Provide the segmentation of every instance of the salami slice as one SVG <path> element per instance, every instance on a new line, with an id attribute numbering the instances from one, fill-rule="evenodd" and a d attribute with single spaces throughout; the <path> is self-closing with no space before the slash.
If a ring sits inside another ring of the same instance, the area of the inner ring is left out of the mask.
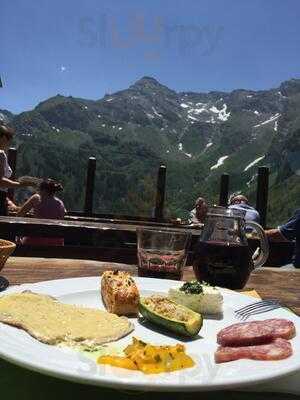
<path id="1" fill-rule="evenodd" d="M 295 326 L 293 322 L 288 320 L 282 319 L 269 319 L 264 321 L 265 322 L 269 325 L 273 327 L 273 338 L 279 338 L 290 339 L 294 337 L 296 333 Z"/>
<path id="2" fill-rule="evenodd" d="M 224 347 L 220 346 L 215 353 L 215 363 L 222 363 L 242 359 L 250 359 L 257 360 L 272 361 L 279 360 L 287 358 L 293 354 L 291 343 L 285 339 L 279 338 L 268 344 L 258 345 L 253 346 L 233 347 Z"/>
<path id="3" fill-rule="evenodd" d="M 295 335 L 295 327 L 292 321 L 284 319 L 270 319 L 262 321 L 255 321 L 233 324 L 221 330 L 217 335 L 217 343 L 223 346 L 240 346 L 255 345 L 269 343 L 277 338 L 290 339 Z"/>

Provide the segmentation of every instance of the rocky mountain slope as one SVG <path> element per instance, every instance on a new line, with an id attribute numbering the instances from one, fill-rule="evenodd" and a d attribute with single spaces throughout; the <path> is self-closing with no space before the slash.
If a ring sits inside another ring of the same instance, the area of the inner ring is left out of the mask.
<path id="1" fill-rule="evenodd" d="M 99 212 L 109 212 L 150 215 L 154 202 L 154 191 L 157 169 L 162 162 L 167 166 L 167 206 L 169 214 L 183 217 L 192 206 L 194 199 L 200 195 L 207 196 L 213 203 L 218 195 L 220 175 L 224 172 L 230 173 L 231 191 L 244 191 L 255 200 L 256 174 L 258 165 L 268 165 L 270 169 L 270 204 L 268 223 L 273 224 L 282 222 L 298 204 L 300 191 L 300 79 L 295 79 L 282 83 L 279 88 L 264 91 L 236 90 L 230 93 L 220 92 L 201 93 L 185 92 L 177 93 L 150 77 L 144 77 L 125 90 L 106 95 L 101 99 L 95 101 L 58 95 L 39 104 L 34 110 L 16 115 L 0 109 L 0 118 L 8 119 L 17 129 L 16 144 L 19 148 L 18 173 L 55 177 L 65 184 L 64 198 L 69 209 L 82 209 L 83 191 L 88 156 L 96 156 L 97 165 L 95 209 Z"/>

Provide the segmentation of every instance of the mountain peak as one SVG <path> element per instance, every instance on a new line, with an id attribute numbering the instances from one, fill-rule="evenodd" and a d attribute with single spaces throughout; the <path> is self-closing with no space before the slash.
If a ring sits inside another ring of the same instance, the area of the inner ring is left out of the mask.
<path id="1" fill-rule="evenodd" d="M 137 81 L 136 81 L 134 85 L 157 85 L 162 86 L 155 78 L 148 76 L 143 76 L 142 78 Z"/>
<path id="2" fill-rule="evenodd" d="M 7 110 L 1 110 L 0 108 L 0 121 L 2 121 L 6 123 L 10 123 L 8 122 L 13 118 L 13 114 Z"/>
<path id="3" fill-rule="evenodd" d="M 287 81 L 282 82 L 280 86 L 280 89 L 283 95 L 287 96 L 294 95 L 300 92 L 300 79 L 299 79 L 294 78 Z"/>
<path id="4" fill-rule="evenodd" d="M 164 92 L 170 94 L 175 94 L 175 92 L 166 86 L 160 83 L 159 81 L 152 77 L 146 76 L 145 76 L 140 79 L 136 81 L 133 85 L 130 86 L 130 89 L 138 90 L 138 91 L 143 93 L 158 92 Z"/>

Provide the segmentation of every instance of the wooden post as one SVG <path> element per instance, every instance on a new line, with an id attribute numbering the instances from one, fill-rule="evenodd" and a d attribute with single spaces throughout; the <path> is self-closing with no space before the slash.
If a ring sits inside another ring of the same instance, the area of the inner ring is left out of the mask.
<path id="1" fill-rule="evenodd" d="M 164 217 L 164 208 L 165 194 L 166 174 L 166 167 L 165 165 L 161 165 L 158 170 L 157 183 L 156 198 L 155 213 L 154 215 L 157 220 L 162 220 Z"/>
<path id="2" fill-rule="evenodd" d="M 220 186 L 219 205 L 219 206 L 226 207 L 228 206 L 228 202 L 229 186 L 229 174 L 225 173 L 221 175 Z"/>
<path id="3" fill-rule="evenodd" d="M 12 170 L 11 180 L 15 180 L 16 174 L 17 156 L 17 149 L 15 148 L 9 148 L 8 153 L 8 163 L 10 166 Z M 9 199 L 13 201 L 14 199 L 14 189 L 9 189 L 8 191 L 8 195 Z"/>
<path id="4" fill-rule="evenodd" d="M 94 157 L 90 157 L 88 163 L 87 173 L 86 180 L 86 189 L 85 196 L 84 211 L 85 215 L 91 215 L 93 211 L 93 203 L 94 185 L 96 166 L 96 158 Z"/>
<path id="5" fill-rule="evenodd" d="M 263 166 L 258 168 L 257 189 L 256 204 L 256 208 L 260 215 L 260 222 L 263 228 L 267 227 L 266 226 L 267 214 L 268 198 L 269 176 L 269 168 L 265 166 Z"/>

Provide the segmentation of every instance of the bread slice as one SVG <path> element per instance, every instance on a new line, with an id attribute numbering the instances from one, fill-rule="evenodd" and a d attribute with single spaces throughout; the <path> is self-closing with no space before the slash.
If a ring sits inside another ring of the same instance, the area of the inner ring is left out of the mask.
<path id="1" fill-rule="evenodd" d="M 138 315 L 139 293 L 138 289 L 134 280 L 128 272 L 122 271 L 107 271 L 103 273 L 101 281 L 101 293 L 104 304 L 108 311 L 115 314 L 120 315 Z"/>

